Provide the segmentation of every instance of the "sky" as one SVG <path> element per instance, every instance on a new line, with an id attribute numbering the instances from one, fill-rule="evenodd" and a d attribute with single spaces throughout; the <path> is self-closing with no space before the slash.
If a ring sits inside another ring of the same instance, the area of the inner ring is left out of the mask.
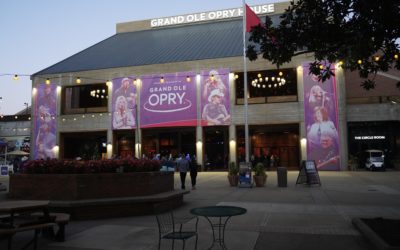
<path id="1" fill-rule="evenodd" d="M 0 5 L 0 115 L 12 115 L 26 108 L 25 103 L 31 104 L 31 81 L 29 76 L 95 44 L 115 34 L 117 23 L 194 13 L 241 7 L 243 2 L 239 0 L 158 0 L 143 1 L 123 0 L 13 0 L 1 0 Z M 275 2 L 282 2 L 282 0 L 247 0 L 246 2 L 249 6 Z M 23 75 L 17 81 L 13 80 L 12 74 Z"/>

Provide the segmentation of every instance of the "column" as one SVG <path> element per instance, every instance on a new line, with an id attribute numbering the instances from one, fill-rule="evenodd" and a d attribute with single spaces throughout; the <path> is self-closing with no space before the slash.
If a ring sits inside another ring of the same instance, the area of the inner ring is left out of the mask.
<path id="1" fill-rule="evenodd" d="M 338 103 L 338 127 L 339 125 L 338 131 L 340 140 L 339 144 L 340 156 L 340 171 L 348 170 L 348 147 L 347 128 L 346 105 L 346 87 L 345 83 L 344 70 L 340 66 L 336 65 L 336 69 L 335 73 L 336 77 L 336 87 Z"/>
<path id="2" fill-rule="evenodd" d="M 297 69 L 297 88 L 298 92 L 297 93 L 299 106 L 299 110 L 302 115 L 299 118 L 300 122 L 299 127 L 299 134 L 300 142 L 299 140 L 300 150 L 300 161 L 307 160 L 307 147 L 306 130 L 304 118 L 304 95 L 303 74 L 303 70 L 302 66 L 298 66 Z"/>

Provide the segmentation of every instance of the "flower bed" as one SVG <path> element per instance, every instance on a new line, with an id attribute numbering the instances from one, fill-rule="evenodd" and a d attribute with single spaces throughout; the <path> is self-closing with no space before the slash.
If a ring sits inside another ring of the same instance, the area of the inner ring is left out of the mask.
<path id="1" fill-rule="evenodd" d="M 158 161 L 144 160 L 114 160 L 92 161 L 85 162 L 77 161 L 41 160 L 29 161 L 24 167 L 22 174 L 10 175 L 10 190 L 9 197 L 19 199 L 71 200 L 93 199 L 123 197 L 142 196 L 152 195 L 164 192 L 172 191 L 174 187 L 174 180 L 172 172 L 159 172 L 160 165 Z M 119 168 L 123 168 L 123 173 L 117 172 Z"/>
<path id="2" fill-rule="evenodd" d="M 52 160 L 35 160 L 29 161 L 22 167 L 22 173 L 29 174 L 78 174 L 101 173 L 131 172 L 146 172 L 159 171 L 160 167 L 160 162 L 155 160 L 141 159 L 126 159 L 104 160 L 80 161 L 75 161 L 51 159 Z"/>

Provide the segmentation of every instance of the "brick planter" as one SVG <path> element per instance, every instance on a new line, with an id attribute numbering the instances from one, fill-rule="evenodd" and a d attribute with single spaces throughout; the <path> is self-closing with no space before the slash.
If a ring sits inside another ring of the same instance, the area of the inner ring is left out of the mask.
<path id="1" fill-rule="evenodd" d="M 147 196 L 174 190 L 174 178 L 172 172 L 134 172 L 132 173 L 110 173 L 88 174 L 18 174 L 10 176 L 10 188 L 9 197 L 15 199 L 61 200 L 74 200 L 95 199 L 124 197 L 143 196 Z"/>

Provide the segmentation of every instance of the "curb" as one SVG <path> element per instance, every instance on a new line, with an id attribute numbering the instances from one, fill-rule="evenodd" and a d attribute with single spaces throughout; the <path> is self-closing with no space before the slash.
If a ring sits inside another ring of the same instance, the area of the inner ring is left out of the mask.
<path id="1" fill-rule="evenodd" d="M 377 249 L 382 250 L 400 250 L 400 247 L 394 246 L 392 246 L 388 244 L 377 234 L 359 218 L 352 218 L 352 223 L 368 241 L 372 243 Z"/>

